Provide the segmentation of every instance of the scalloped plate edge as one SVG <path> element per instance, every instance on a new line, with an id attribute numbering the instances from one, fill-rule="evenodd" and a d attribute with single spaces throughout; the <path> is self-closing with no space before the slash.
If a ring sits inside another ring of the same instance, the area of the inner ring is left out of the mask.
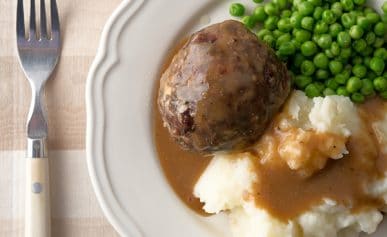
<path id="1" fill-rule="evenodd" d="M 125 25 L 143 4 L 146 0 L 124 0 L 109 18 L 102 32 L 97 54 L 91 66 L 86 83 L 86 110 L 87 118 L 86 145 L 87 163 L 89 174 L 93 188 L 103 212 L 108 220 L 119 234 L 123 236 L 141 237 L 143 234 L 132 218 L 123 212 L 111 188 L 109 179 L 105 169 L 97 164 L 100 162 L 104 163 L 104 150 L 103 146 L 104 120 L 103 85 L 107 74 L 112 67 L 118 62 L 117 47 L 116 43 Z M 109 187 L 109 192 L 103 192 L 102 187 Z M 98 177 L 96 169 L 103 169 L 98 172 Z M 125 220 L 123 224 L 120 220 Z"/>

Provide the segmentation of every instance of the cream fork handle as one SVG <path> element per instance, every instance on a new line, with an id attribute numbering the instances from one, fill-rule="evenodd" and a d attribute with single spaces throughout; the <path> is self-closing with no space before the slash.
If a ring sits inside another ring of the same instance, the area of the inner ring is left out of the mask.
<path id="1" fill-rule="evenodd" d="M 26 189 L 25 222 L 25 237 L 51 237 L 51 231 L 50 224 L 51 220 L 50 215 L 50 203 L 49 180 L 49 171 L 48 158 L 27 158 L 26 167 Z"/>

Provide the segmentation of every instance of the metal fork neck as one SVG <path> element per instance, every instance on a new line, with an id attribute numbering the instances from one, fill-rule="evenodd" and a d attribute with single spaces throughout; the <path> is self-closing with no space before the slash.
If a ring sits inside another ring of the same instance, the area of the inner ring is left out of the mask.
<path id="1" fill-rule="evenodd" d="M 32 158 L 42 158 L 46 157 L 47 153 L 46 139 L 47 137 L 47 123 L 45 111 L 45 106 L 43 102 L 44 92 L 43 85 L 36 85 L 31 82 L 32 96 L 32 102 L 31 100 L 30 110 L 27 123 L 27 133 L 28 137 L 27 144 L 27 157 Z"/>
<path id="2" fill-rule="evenodd" d="M 34 139 L 28 138 L 27 141 L 27 158 L 46 158 L 47 156 L 47 151 L 46 140 L 45 138 L 39 139 Z"/>

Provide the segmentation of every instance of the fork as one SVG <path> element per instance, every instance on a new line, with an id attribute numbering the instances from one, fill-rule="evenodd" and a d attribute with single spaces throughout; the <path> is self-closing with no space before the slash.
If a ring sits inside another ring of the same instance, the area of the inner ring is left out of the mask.
<path id="1" fill-rule="evenodd" d="M 25 237 L 47 237 L 51 235 L 51 229 L 49 181 L 49 167 L 46 142 L 47 136 L 47 121 L 44 103 L 44 87 L 46 82 L 50 76 L 56 65 L 60 54 L 60 32 L 59 19 L 56 1 L 50 0 L 51 30 L 51 34 L 49 35 L 45 5 L 45 0 L 40 0 L 40 35 L 37 34 L 37 25 L 35 0 L 30 0 L 30 11 L 29 34 L 26 35 L 24 16 L 23 0 L 18 0 L 17 5 L 16 34 L 17 32 L 17 49 L 20 63 L 31 87 L 32 97 L 27 124 L 27 148 L 26 171 L 26 185 L 25 228 Z"/>

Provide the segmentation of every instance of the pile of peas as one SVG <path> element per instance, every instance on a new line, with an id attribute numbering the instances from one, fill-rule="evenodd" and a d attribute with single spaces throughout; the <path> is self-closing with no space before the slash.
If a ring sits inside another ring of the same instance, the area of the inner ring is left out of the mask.
<path id="1" fill-rule="evenodd" d="M 366 0 L 273 0 L 267 3 L 257 5 L 251 15 L 246 15 L 244 6 L 239 3 L 231 4 L 229 11 L 232 16 L 239 17 L 247 28 L 252 29 L 260 22 L 262 25 L 256 35 L 274 50 L 279 58 L 286 62 L 296 88 L 304 91 L 308 97 L 326 96 L 335 94 L 350 97 L 353 102 L 360 103 L 364 102 L 367 97 L 378 95 L 387 100 L 387 50 L 384 48 L 387 30 L 387 1 L 383 4 L 382 9 L 385 15 L 381 16 L 373 9 L 365 6 Z M 264 0 L 252 0 L 256 3 L 262 3 Z"/>

